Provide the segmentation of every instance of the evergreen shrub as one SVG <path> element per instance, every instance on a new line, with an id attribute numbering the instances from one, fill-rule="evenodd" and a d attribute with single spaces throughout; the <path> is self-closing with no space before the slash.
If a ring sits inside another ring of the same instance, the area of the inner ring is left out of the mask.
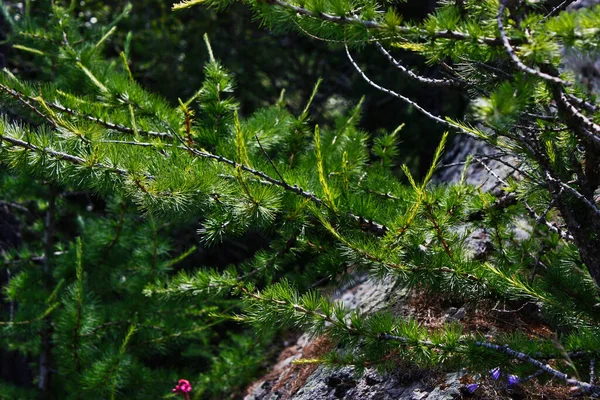
<path id="1" fill-rule="evenodd" d="M 27 81 L 6 67 L 0 77 L 3 116 L 0 122 L 0 153 L 3 204 L 25 222 L 24 245 L 2 255 L 6 272 L 1 347 L 25 356 L 35 367 L 37 388 L 28 391 L 5 384 L 10 398 L 142 398 L 166 394 L 181 377 L 192 383 L 191 398 L 223 397 L 241 390 L 269 358 L 268 342 L 282 326 L 329 337 L 336 345 L 315 362 L 393 370 L 401 359 L 435 368 L 466 368 L 474 374 L 508 377 L 511 386 L 534 377 L 541 382 L 556 379 L 581 394 L 599 395 L 594 379 L 594 361 L 600 349 L 600 245 L 600 210 L 596 202 L 600 183 L 600 130 L 597 94 L 600 6 L 570 7 L 574 2 L 483 0 L 442 1 L 423 22 L 404 21 L 391 3 L 368 0 L 247 0 L 243 3 L 271 30 L 292 31 L 330 42 L 333 50 L 345 51 L 349 62 L 364 80 L 451 132 L 475 137 L 498 149 L 492 158 L 512 157 L 515 177 L 504 179 L 490 169 L 491 177 L 501 180 L 502 195 L 487 193 L 462 181 L 452 185 L 431 184 L 449 135 L 443 135 L 426 176 L 417 180 L 397 158 L 401 129 L 372 136 L 359 128 L 361 103 L 319 128 L 309 110 L 320 83 L 301 111 L 288 110 L 284 92 L 277 103 L 241 117 L 234 92 L 245 89 L 214 56 L 205 35 L 209 60 L 203 68 L 204 82 L 194 95 L 173 105 L 137 84 L 130 70 L 129 39 L 118 58 L 107 57 L 102 50 L 127 14 L 136 11 L 128 6 L 110 23 L 82 28 L 75 2 L 44 2 L 34 17 L 26 0 L 24 12 L 3 3 L 4 18 L 12 25 L 10 44 L 37 73 Z M 498 303 L 529 321 L 534 319 L 546 329 L 539 333 L 516 328 L 490 337 L 457 322 L 434 330 L 385 312 L 365 316 L 329 299 L 320 289 L 339 285 L 362 271 L 377 279 L 396 279 L 398 285 L 443 296 L 456 304 L 492 305 Z M 471 100 L 468 114 L 461 120 L 439 115 L 368 77 L 370 66 L 359 63 L 359 49 L 374 45 L 381 53 L 381 62 L 392 62 L 401 78 L 458 91 Z M 242 262 L 224 267 L 184 264 L 195 253 L 195 246 L 173 246 L 174 235 L 190 229 L 197 221 L 201 247 L 217 246 L 222 252 L 249 235 L 262 235 L 269 242 Z M 414 52 L 443 72 L 429 77 L 401 63 L 401 52 Z M 472 232 L 484 228 L 491 241 L 485 252 L 475 256 L 466 244 Z M 225 11 L 231 0 L 190 0 L 172 6 L 179 12 L 198 4 Z M 514 226 L 526 221 L 528 237 L 517 239 Z M 487 162 L 476 154 L 466 162 Z M 67 229 L 60 223 L 71 220 L 77 224 Z M 94 198 L 83 206 L 80 196 Z"/>

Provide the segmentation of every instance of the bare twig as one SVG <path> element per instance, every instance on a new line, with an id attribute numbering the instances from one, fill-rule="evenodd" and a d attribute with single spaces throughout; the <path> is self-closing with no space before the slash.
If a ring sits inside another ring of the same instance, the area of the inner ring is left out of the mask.
<path id="1" fill-rule="evenodd" d="M 555 15 L 564 10 L 572 3 L 576 1 L 577 0 L 564 0 L 564 1 L 552 9 L 542 20 L 543 21 Z"/>
<path id="2" fill-rule="evenodd" d="M 255 138 L 262 152 L 267 159 L 269 163 L 273 168 L 278 176 L 282 182 L 287 183 L 280 173 L 279 171 L 268 154 L 263 147 L 258 137 L 258 135 L 255 135 Z"/>
<path id="3" fill-rule="evenodd" d="M 413 72 L 409 69 L 404 66 L 401 62 L 397 60 L 377 41 L 374 42 L 379 51 L 398 69 L 403 73 L 414 80 L 421 83 L 434 86 L 443 87 L 460 87 L 464 86 L 459 82 L 454 80 L 428 78 L 417 74 Z"/>
<path id="4" fill-rule="evenodd" d="M 526 201 L 522 201 L 522 203 L 532 218 L 536 219 L 536 222 L 544 222 L 547 227 L 552 231 L 558 234 L 561 238 L 572 241 L 573 240 L 573 236 L 547 221 L 544 216 L 539 216 L 535 211 Z M 501 178 L 488 166 L 481 160 L 475 157 L 474 156 L 474 160 L 481 164 L 490 174 L 500 182 L 507 186 L 509 185 L 505 180 Z"/>
<path id="5" fill-rule="evenodd" d="M 371 80 L 357 64 L 351 55 L 348 46 L 345 44 L 346 53 L 349 60 L 355 69 L 368 84 L 377 89 L 391 96 L 395 97 L 412 106 L 422 114 L 436 122 L 461 132 L 470 136 L 474 136 L 472 133 L 467 131 L 456 125 L 433 114 L 414 101 L 398 93 L 377 84 Z"/>
<path id="6" fill-rule="evenodd" d="M 600 209 L 593 203 L 577 190 L 565 183 L 551 176 L 551 174 L 546 170 L 546 178 L 547 180 L 557 184 L 562 188 L 569 192 L 583 202 L 598 216 L 600 216 Z"/>

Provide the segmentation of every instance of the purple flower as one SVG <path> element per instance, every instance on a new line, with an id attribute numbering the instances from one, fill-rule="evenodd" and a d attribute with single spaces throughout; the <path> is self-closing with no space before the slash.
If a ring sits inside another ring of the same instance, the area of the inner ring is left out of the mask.
<path id="1" fill-rule="evenodd" d="M 500 367 L 496 367 L 492 369 L 489 372 L 493 380 L 498 380 L 500 376 Z"/>
<path id="2" fill-rule="evenodd" d="M 516 375 L 509 375 L 508 378 L 508 385 L 511 386 L 515 385 L 519 385 L 520 381 L 519 377 Z"/>
<path id="3" fill-rule="evenodd" d="M 479 385 L 480 384 L 474 383 L 466 385 L 466 390 L 467 388 L 468 393 L 473 393 L 478 389 Z"/>

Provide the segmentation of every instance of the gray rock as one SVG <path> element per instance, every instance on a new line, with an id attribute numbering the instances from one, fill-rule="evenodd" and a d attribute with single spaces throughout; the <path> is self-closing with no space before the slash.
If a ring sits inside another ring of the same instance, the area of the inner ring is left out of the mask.
<path id="1" fill-rule="evenodd" d="M 574 10 L 582 8 L 591 7 L 600 4 L 600 0 L 579 0 L 574 2 L 567 7 L 567 10 Z"/>

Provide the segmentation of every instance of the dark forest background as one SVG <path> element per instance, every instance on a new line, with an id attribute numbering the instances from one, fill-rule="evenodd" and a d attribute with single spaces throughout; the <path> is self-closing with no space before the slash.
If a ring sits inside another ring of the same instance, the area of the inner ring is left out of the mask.
<path id="1" fill-rule="evenodd" d="M 161 94 L 175 105 L 178 98 L 188 98 L 201 86 L 203 78 L 202 68 L 208 57 L 202 38 L 203 33 L 209 34 L 215 55 L 236 77 L 237 85 L 236 96 L 240 101 L 241 113 L 247 115 L 261 107 L 274 104 L 284 88 L 288 106 L 300 112 L 317 79 L 322 77 L 323 83 L 313 103 L 313 114 L 320 124 L 330 121 L 332 114 L 357 104 L 361 97 L 365 96 L 361 126 L 369 132 L 377 135 L 378 131 L 393 131 L 400 122 L 410 122 L 401 133 L 400 157 L 418 176 L 425 171 L 442 129 L 433 125 L 424 117 L 397 100 L 370 87 L 356 74 L 339 45 L 292 32 L 272 33 L 254 20 L 251 10 L 237 2 L 224 12 L 197 7 L 177 12 L 171 11 L 171 2 L 160 0 L 134 1 L 132 13 L 119 23 L 119 28 L 106 49 L 109 56 L 117 57 L 123 49 L 128 31 L 132 32 L 131 47 L 131 69 L 135 79 L 148 89 Z M 361 52 L 358 60 L 375 80 L 400 93 L 408 94 L 420 104 L 435 113 L 454 117 L 463 113 L 466 102 L 456 93 L 446 90 L 426 88 L 400 78 L 390 63 L 373 47 Z M 80 16 L 88 21 L 87 25 L 107 23 L 125 7 L 127 1 L 80 1 L 78 7 Z M 1 56 L 9 69 L 17 70 L 20 76 L 35 78 L 38 68 L 21 53 L 10 49 L 10 44 L 6 43 L 0 49 Z M 398 2 L 395 6 L 405 20 L 420 21 L 435 7 L 435 0 Z M 417 56 L 407 52 L 398 56 L 406 60 L 408 65 L 418 65 L 422 76 L 441 76 L 440 71 L 428 66 Z M 32 2 L 30 13 L 33 21 L 44 2 Z M 5 37 L 10 26 L 0 21 L 1 35 Z M 10 7 L 23 7 L 23 2 L 4 1 Z"/>
<path id="2" fill-rule="evenodd" d="M 315 122 L 324 125 L 333 121 L 335 116 L 354 106 L 364 97 L 360 127 L 374 135 L 392 131 L 402 122 L 409 122 L 400 134 L 399 161 L 408 165 L 416 176 L 422 176 L 429 166 L 442 129 L 395 99 L 370 87 L 355 73 L 340 45 L 315 39 L 293 32 L 272 33 L 259 25 L 248 8 L 241 4 L 234 4 L 225 13 L 200 7 L 178 12 L 171 11 L 171 2 L 162 0 L 134 1 L 131 13 L 118 23 L 118 30 L 104 49 L 108 58 L 116 58 L 125 47 L 131 31 L 130 68 L 135 79 L 144 87 L 163 96 L 174 106 L 179 98 L 189 98 L 203 84 L 203 66 L 209 59 L 202 37 L 206 32 L 210 38 L 215 56 L 235 76 L 237 83 L 235 95 L 240 102 L 240 114 L 248 115 L 260 108 L 276 103 L 284 89 L 286 104 L 296 115 L 301 112 L 318 79 L 324 79 L 310 112 Z M 197 236 L 198 220 L 189 220 L 163 229 L 162 233 L 171 240 L 173 254 L 178 254 L 193 246 L 197 246 L 197 251 L 178 265 L 178 269 L 192 269 L 200 264 L 220 268 L 246 259 L 269 244 L 269 237 L 250 234 L 235 241 L 227 240 L 216 246 L 207 249 L 200 244 Z M 374 49 L 363 49 L 356 58 L 374 80 L 389 88 L 408 95 L 434 113 L 456 117 L 464 113 L 467 100 L 457 93 L 441 89 L 422 88 L 414 83 L 400 79 L 393 66 Z M 10 251 L 41 242 L 45 209 L 31 202 L 26 213 L 0 205 L 0 251 Z M 60 206 L 56 216 L 57 242 L 70 242 L 77 236 L 77 219 L 81 217 L 104 216 L 110 214 L 109 206 L 90 192 L 60 192 Z M 31 55 L 11 48 L 10 26 L 0 13 L 0 65 L 24 79 L 36 80 L 49 69 L 39 65 Z M 36 361 L 20 352 L 3 350 L 0 354 L 0 379 L 21 387 L 32 388 L 36 372 L 30 366 Z M 84 22 L 80 29 L 87 29 L 96 24 L 107 24 L 126 7 L 126 1 L 82 1 L 77 3 L 76 11 Z M 4 0 L 4 5 L 10 13 L 16 13 L 36 24 L 36 17 L 47 13 L 48 1 L 17 2 Z M 405 20 L 421 20 L 434 8 L 435 0 L 396 3 L 397 10 Z M 415 55 L 398 53 L 398 57 L 404 57 L 410 65 L 417 65 L 422 76 L 441 77 L 442 72 L 427 65 Z M 147 360 L 148 364 L 175 368 L 181 357 L 175 350 L 167 354 Z M 49 186 L 27 186 L 30 197 L 48 198 Z M 185 357 L 198 365 L 202 364 L 202 357 L 192 351 Z M 0 277 L 2 286 L 10 280 L 9 269 L 5 269 Z M 234 324 L 223 324 L 220 333 L 237 330 Z M 0 171 L 0 178 L 6 183 L 14 179 L 5 171 Z M 12 305 L 2 302 L 2 312 L 7 313 Z M 10 116 L 12 111 L 0 104 L 0 110 Z M 211 338 L 216 346 L 221 337 Z"/>

